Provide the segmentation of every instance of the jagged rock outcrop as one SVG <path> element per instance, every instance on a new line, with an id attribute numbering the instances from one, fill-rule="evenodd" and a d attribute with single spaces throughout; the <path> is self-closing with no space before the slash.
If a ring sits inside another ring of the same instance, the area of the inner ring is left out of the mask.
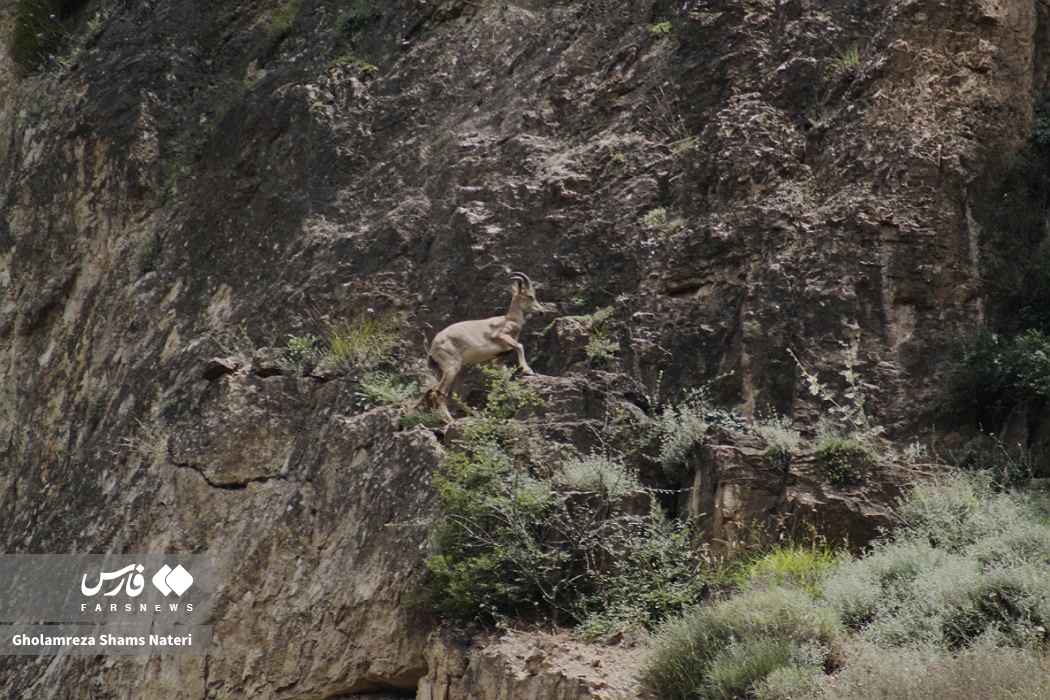
<path id="1" fill-rule="evenodd" d="M 376 2 L 359 25 L 342 21 L 350 7 L 321 0 L 206 3 L 85 3 L 75 37 L 96 10 L 108 12 L 88 42 L 28 75 L 0 56 L 0 547 L 4 552 L 211 551 L 217 560 L 216 651 L 211 658 L 0 660 L 3 686 L 41 697 L 110 696 L 219 697 L 320 697 L 394 687 L 411 691 L 429 670 L 423 647 L 436 622 L 409 602 L 422 577 L 427 518 L 436 508 L 428 477 L 441 460 L 442 445 L 426 428 L 401 429 L 396 409 L 362 410 L 354 373 L 318 372 L 314 377 L 252 370 L 255 351 L 371 309 L 400 318 L 402 344 L 391 367 L 418 376 L 425 356 L 422 336 L 452 320 L 490 315 L 503 308 L 506 269 L 525 269 L 564 316 L 617 307 L 604 331 L 613 351 L 585 389 L 571 373 L 587 364 L 587 324 L 526 327 L 524 341 L 536 371 L 556 376 L 558 438 L 585 443 L 610 391 L 638 414 L 658 385 L 666 396 L 717 378 L 717 397 L 747 414 L 779 412 L 813 425 L 827 408 L 805 391 L 789 348 L 830 383 L 854 351 L 878 421 L 896 434 L 922 433 L 951 341 L 982 315 L 978 287 L 989 178 L 1023 136 L 1032 98 L 1046 87 L 1050 58 L 1047 11 L 1039 3 L 998 0 L 857 0 L 829 6 L 814 0 Z M 775 511 L 786 492 L 733 486 L 734 466 L 701 475 L 730 507 L 727 524 Z M 787 498 L 799 507 L 829 508 L 800 473 Z M 753 459 L 743 447 L 714 447 L 722 466 Z M 10 33 L 16 6 L 0 7 L 0 32 Z"/>
<path id="2" fill-rule="evenodd" d="M 497 637 L 484 636 L 466 644 L 437 631 L 431 638 L 427 647 L 428 674 L 420 683 L 417 700 L 453 700 L 457 698 L 471 698 L 475 700 L 514 700 L 518 698 L 543 698 L 547 700 L 634 700 L 641 693 L 635 675 L 640 662 L 638 649 L 608 648 L 603 658 L 597 658 L 587 644 L 566 637 L 536 632 L 528 633 L 511 632 Z"/>

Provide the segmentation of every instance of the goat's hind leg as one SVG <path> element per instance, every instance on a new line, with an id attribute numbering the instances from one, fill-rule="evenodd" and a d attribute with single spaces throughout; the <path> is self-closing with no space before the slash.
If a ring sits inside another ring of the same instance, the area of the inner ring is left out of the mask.
<path id="1" fill-rule="evenodd" d="M 459 391 L 463 383 L 465 374 L 465 369 L 461 369 L 452 379 L 448 392 L 448 400 L 452 401 L 464 414 L 470 416 L 471 410 L 459 397 Z"/>

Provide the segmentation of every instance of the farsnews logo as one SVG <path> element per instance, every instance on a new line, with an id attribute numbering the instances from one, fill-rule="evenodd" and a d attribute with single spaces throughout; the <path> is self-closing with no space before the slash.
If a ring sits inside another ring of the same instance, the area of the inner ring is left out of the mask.
<path id="1" fill-rule="evenodd" d="M 152 584 L 166 596 L 173 592 L 177 595 L 180 596 L 193 584 L 193 576 L 180 564 L 173 570 L 166 564 L 152 577 Z"/>
<path id="2" fill-rule="evenodd" d="M 132 564 L 116 571 L 98 573 L 98 583 L 91 587 L 88 583 L 88 573 L 82 576 L 81 591 L 85 596 L 96 596 L 107 582 L 117 581 L 116 585 L 102 595 L 109 596 L 117 595 L 123 587 L 128 596 L 135 597 L 142 593 L 145 585 L 142 574 L 144 567 L 140 564 Z M 154 586 L 166 597 L 173 592 L 179 597 L 192 586 L 194 578 L 180 563 L 174 570 L 165 563 L 151 579 Z"/>

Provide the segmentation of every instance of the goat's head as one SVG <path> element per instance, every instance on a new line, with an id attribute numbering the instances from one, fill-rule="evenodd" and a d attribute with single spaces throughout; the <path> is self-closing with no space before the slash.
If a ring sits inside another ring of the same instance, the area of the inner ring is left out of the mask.
<path id="1" fill-rule="evenodd" d="M 510 276 L 514 282 L 514 286 L 512 292 L 514 299 L 518 304 L 523 314 L 530 316 L 544 313 L 550 310 L 547 306 L 539 302 L 536 296 L 536 292 L 528 276 L 520 272 L 512 272 Z"/>

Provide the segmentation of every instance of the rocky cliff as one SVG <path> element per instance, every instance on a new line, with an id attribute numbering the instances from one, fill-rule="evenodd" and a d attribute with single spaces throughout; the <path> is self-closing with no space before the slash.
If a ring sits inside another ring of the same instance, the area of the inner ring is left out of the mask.
<path id="1" fill-rule="evenodd" d="M 450 0 L 217 2 L 97 0 L 70 15 L 67 43 L 32 70 L 0 57 L 0 541 L 4 552 L 211 551 L 216 559 L 215 650 L 209 657 L 64 657 L 0 662 L 1 685 L 27 697 L 158 697 L 322 697 L 389 689 L 430 697 L 522 697 L 512 680 L 491 680 L 514 660 L 462 662 L 441 695 L 437 659 L 460 658 L 444 641 L 426 645 L 437 621 L 411 600 L 422 579 L 428 527 L 437 503 L 428 478 L 443 459 L 442 431 L 404 427 L 406 405 L 366 409 L 354 372 L 287 372 L 267 354 L 341 320 L 374 314 L 397 320 L 400 342 L 387 364 L 406 375 L 424 376 L 425 338 L 449 321 L 500 313 L 506 302 L 506 271 L 525 270 L 563 318 L 613 306 L 601 364 L 585 352 L 587 328 L 540 318 L 522 336 L 542 390 L 555 397 L 547 416 L 563 439 L 587 446 L 586 420 L 600 421 L 610 400 L 646 411 L 645 397 L 714 382 L 717 399 L 747 415 L 780 413 L 813 426 L 828 407 L 808 392 L 795 360 L 831 381 L 848 361 L 870 388 L 870 409 L 891 436 L 930 435 L 930 399 L 946 373 L 952 341 L 982 317 L 983 246 L 995 175 L 1024 138 L 1033 99 L 1048 86 L 1050 10 L 1031 0 L 888 0 L 821 3 L 810 0 L 524 0 L 513 2 Z M 730 521 L 804 502 L 818 511 L 829 499 L 806 486 L 754 488 L 745 445 L 707 448 L 698 464 L 697 509 Z M 602 683 L 548 680 L 561 698 L 601 692 Z M 13 32 L 17 6 L 0 8 L 4 34 Z M 469 676 L 487 680 L 490 695 L 464 685 Z"/>

